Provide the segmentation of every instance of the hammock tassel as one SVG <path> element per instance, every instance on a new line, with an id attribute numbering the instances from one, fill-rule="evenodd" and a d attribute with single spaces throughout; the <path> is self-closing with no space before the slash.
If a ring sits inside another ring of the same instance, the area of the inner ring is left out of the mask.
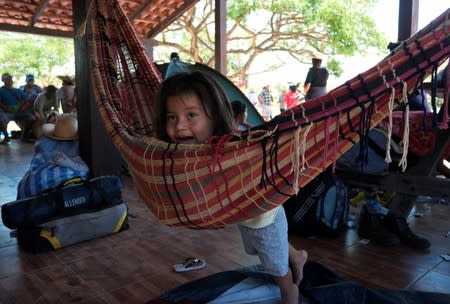
<path id="1" fill-rule="evenodd" d="M 391 153 L 390 155 L 392 137 L 393 119 L 393 112 L 395 96 L 395 89 L 392 87 L 390 87 L 391 91 L 390 98 L 389 96 L 388 109 L 389 113 L 388 114 L 388 121 L 389 119 L 388 125 L 386 147 L 386 153 L 385 160 L 388 164 L 392 162 Z"/>
<path id="2" fill-rule="evenodd" d="M 300 127 L 295 131 L 294 138 L 294 150 L 293 157 L 294 155 L 293 164 L 293 175 L 294 173 L 293 190 L 296 195 L 299 191 L 299 187 L 298 183 L 300 178 L 300 156 L 301 152 L 300 151 L 302 143 L 300 141 L 300 137 L 301 129 Z"/>
<path id="3" fill-rule="evenodd" d="M 399 167 L 400 165 L 403 173 L 406 170 L 407 166 L 407 158 L 409 142 L 409 105 L 407 104 L 407 83 L 404 81 L 402 81 L 403 88 L 402 89 L 402 94 L 403 94 L 401 102 L 403 101 L 406 104 L 404 124 L 403 145 L 403 152 L 402 157 L 399 163 Z"/>

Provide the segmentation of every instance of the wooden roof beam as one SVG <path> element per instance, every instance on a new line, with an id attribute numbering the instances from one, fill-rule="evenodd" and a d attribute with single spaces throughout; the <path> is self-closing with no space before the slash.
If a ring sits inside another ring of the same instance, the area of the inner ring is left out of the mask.
<path id="1" fill-rule="evenodd" d="M 42 35 L 54 37 L 69 38 L 73 38 L 74 36 L 72 31 L 65 31 L 48 29 L 26 26 L 10 25 L 0 24 L 0 31 L 6 31 L 31 34 Z"/>
<path id="2" fill-rule="evenodd" d="M 45 1 L 41 1 L 38 7 L 37 7 L 35 12 L 31 20 L 29 25 L 32 26 L 37 22 L 45 9 L 47 7 L 50 0 L 43 0 Z"/>
<path id="3" fill-rule="evenodd" d="M 129 17 L 129 19 L 131 22 L 140 15 L 142 14 L 142 12 L 146 10 L 154 1 L 155 0 L 148 0 L 143 4 L 141 5 L 139 9 L 134 12 L 132 16 Z"/>
<path id="4" fill-rule="evenodd" d="M 171 14 L 170 19 L 169 17 L 165 18 L 163 22 L 161 22 L 156 26 L 145 34 L 145 38 L 149 39 L 154 37 L 164 29 L 168 27 L 172 22 L 178 18 L 187 10 L 198 2 L 198 0 L 197 0 L 190 2 L 186 2 Z"/>

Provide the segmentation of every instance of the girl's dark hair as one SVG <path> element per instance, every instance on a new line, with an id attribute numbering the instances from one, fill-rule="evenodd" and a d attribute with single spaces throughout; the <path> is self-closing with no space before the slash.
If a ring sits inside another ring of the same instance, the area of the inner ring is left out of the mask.
<path id="1" fill-rule="evenodd" d="M 213 121 L 214 125 L 213 135 L 224 135 L 232 132 L 233 128 L 233 115 L 230 103 L 222 87 L 210 77 L 201 72 L 188 72 L 178 73 L 164 80 L 160 89 L 158 101 L 156 105 L 156 113 L 155 136 L 162 140 L 169 141 L 166 131 L 167 111 L 167 101 L 169 97 L 183 95 L 192 93 L 197 95 L 201 101 L 204 110 L 207 116 Z"/>

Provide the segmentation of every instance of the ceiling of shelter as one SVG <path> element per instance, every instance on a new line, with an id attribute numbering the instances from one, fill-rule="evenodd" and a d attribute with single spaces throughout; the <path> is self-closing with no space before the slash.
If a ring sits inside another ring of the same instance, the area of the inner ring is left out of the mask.
<path id="1" fill-rule="evenodd" d="M 72 0 L 0 0 L 0 30 L 7 31 L 65 37 L 74 37 L 73 29 L 72 6 Z M 179 16 L 199 0 L 118 0 L 118 1 L 131 21 L 135 30 L 141 37 L 150 38 L 154 36 L 160 32 Z"/>

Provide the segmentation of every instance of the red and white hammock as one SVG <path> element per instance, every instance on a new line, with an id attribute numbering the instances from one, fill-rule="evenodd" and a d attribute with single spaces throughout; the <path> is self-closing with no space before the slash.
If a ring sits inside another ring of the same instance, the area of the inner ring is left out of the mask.
<path id="1" fill-rule="evenodd" d="M 86 32 L 88 36 L 93 86 L 103 122 L 114 143 L 127 163 L 139 194 L 154 214 L 165 224 L 176 226 L 181 225 L 199 229 L 212 229 L 235 223 L 261 214 L 281 204 L 329 166 L 356 141 L 384 118 L 390 116 L 395 102 L 405 102 L 405 96 L 450 56 L 450 9 L 395 50 L 385 59 L 372 68 L 348 81 L 325 95 L 291 109 L 270 121 L 239 136 L 225 135 L 210 144 L 196 145 L 169 144 L 151 136 L 155 97 L 163 78 L 154 64 L 146 57 L 144 48 L 117 1 L 94 1 L 87 24 Z"/>

